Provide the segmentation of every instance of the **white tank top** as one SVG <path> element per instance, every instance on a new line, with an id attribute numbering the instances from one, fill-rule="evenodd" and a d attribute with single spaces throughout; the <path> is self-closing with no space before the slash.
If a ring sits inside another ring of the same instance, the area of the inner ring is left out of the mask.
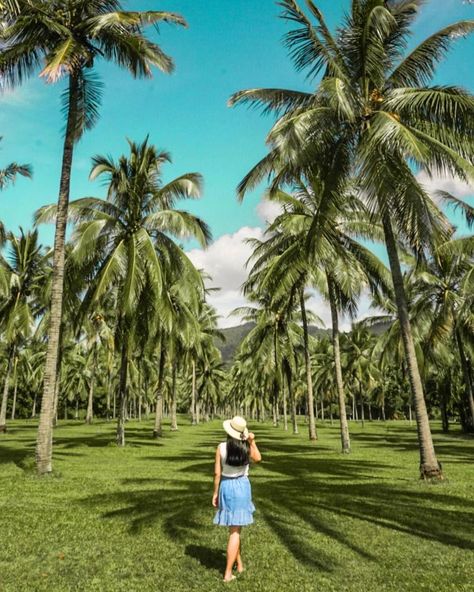
<path id="1" fill-rule="evenodd" d="M 227 450 L 227 442 L 223 442 L 219 444 L 219 450 L 221 458 L 222 476 L 227 477 L 234 478 L 244 476 L 248 476 L 249 472 L 249 464 L 241 466 L 233 466 L 226 464 Z"/>

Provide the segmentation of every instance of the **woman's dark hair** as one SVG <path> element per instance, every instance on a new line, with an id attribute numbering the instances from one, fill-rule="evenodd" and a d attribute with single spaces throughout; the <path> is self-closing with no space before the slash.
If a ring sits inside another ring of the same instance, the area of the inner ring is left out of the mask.
<path id="1" fill-rule="evenodd" d="M 228 435 L 227 442 L 227 453 L 225 463 L 231 466 L 241 466 L 249 464 L 250 460 L 249 453 L 249 445 L 248 441 L 238 440 Z"/>

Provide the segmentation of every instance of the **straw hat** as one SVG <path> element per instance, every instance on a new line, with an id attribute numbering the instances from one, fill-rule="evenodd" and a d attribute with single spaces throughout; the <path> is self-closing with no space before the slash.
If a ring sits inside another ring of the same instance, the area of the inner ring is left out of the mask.
<path id="1" fill-rule="evenodd" d="M 247 427 L 247 423 L 245 419 L 239 416 L 236 416 L 229 420 L 225 420 L 223 423 L 224 430 L 232 437 L 239 440 L 247 440 L 249 433 Z"/>

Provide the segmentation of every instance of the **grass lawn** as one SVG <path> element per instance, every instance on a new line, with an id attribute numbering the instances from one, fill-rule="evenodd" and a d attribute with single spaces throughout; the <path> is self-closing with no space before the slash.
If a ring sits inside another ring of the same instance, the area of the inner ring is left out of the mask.
<path id="1" fill-rule="evenodd" d="M 318 444 L 307 443 L 305 426 L 296 437 L 267 425 L 252 425 L 265 461 L 251 469 L 256 522 L 243 533 L 243 552 L 247 570 L 237 581 L 225 586 L 221 581 L 227 530 L 212 525 L 213 511 L 211 506 L 214 447 L 223 439 L 219 421 L 193 427 L 182 417 L 179 433 L 171 433 L 167 424 L 164 438 L 158 442 L 151 440 L 152 422 L 130 422 L 127 426 L 128 446 L 121 450 L 112 445 L 114 425 L 100 421 L 91 426 L 63 421 L 55 431 L 55 476 L 41 479 L 31 470 L 36 426 L 33 422 L 12 422 L 8 433 L 0 436 L 0 592 L 64 591 L 139 592 L 151 591 L 176 592 L 223 590 L 226 586 L 245 592 L 294 592 L 474 591 L 474 441 L 455 431 L 446 437 L 434 426 L 436 446 L 448 479 L 436 485 L 419 482 L 415 427 L 405 422 L 367 423 L 364 429 L 352 422 L 353 453 L 348 457 L 340 455 L 337 425 L 320 427 Z"/>

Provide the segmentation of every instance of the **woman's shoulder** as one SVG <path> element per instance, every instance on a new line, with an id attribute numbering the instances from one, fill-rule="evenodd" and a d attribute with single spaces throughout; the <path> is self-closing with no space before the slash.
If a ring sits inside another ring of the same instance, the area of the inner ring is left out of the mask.
<path id="1" fill-rule="evenodd" d="M 219 443 L 218 447 L 217 447 L 218 449 L 221 453 L 222 454 L 226 452 L 226 445 L 227 445 L 226 441 Z"/>

